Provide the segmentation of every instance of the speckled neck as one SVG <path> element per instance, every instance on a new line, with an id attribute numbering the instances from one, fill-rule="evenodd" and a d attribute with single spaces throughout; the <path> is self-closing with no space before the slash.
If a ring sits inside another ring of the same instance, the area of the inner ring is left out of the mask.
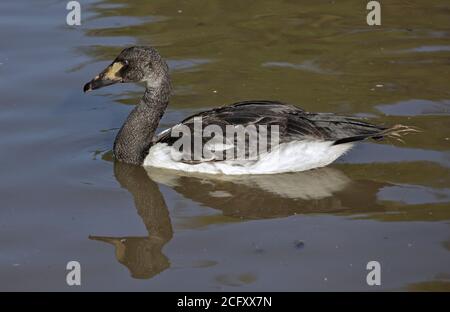
<path id="1" fill-rule="evenodd" d="M 115 158 L 120 161 L 141 166 L 152 144 L 152 140 L 161 119 L 168 105 L 171 91 L 171 86 L 169 77 L 165 77 L 157 86 L 148 84 L 144 94 L 140 102 L 130 113 L 122 127 L 119 131 L 115 140 L 113 150 Z"/>

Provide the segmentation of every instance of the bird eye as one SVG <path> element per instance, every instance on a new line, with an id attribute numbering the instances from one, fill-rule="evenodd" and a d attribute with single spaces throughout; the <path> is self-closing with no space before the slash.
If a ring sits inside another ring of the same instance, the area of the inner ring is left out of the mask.
<path id="1" fill-rule="evenodd" d="M 129 65 L 129 61 L 128 60 L 124 60 L 123 63 L 128 66 Z"/>

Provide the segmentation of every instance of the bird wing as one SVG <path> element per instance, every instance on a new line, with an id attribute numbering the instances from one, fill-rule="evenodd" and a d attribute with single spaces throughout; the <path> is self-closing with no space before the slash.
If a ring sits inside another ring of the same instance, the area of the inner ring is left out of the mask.
<path id="1" fill-rule="evenodd" d="M 178 140 L 179 136 L 174 136 L 171 131 L 181 126 L 187 127 L 191 133 L 195 133 L 195 120 L 201 119 L 202 130 L 211 125 L 218 126 L 224 135 L 228 126 L 241 126 L 246 127 L 254 125 L 258 135 L 261 126 L 266 126 L 269 133 L 272 126 L 277 126 L 277 131 L 280 143 L 295 141 L 330 141 L 342 143 L 364 139 L 368 137 L 377 137 L 385 128 L 372 125 L 356 118 L 324 113 L 309 113 L 298 107 L 280 102 L 274 101 L 245 101 L 204 111 L 188 117 L 178 124 L 155 137 L 154 143 L 165 143 L 171 146 Z M 211 138 L 202 136 L 202 143 L 200 148 L 204 148 L 206 144 L 210 144 Z M 212 148 L 225 150 L 233 147 L 228 144 L 218 147 L 216 143 Z M 224 139 L 218 136 L 218 142 Z M 267 145 L 270 149 L 270 138 Z M 194 152 L 194 145 L 190 152 Z M 236 144 L 236 140 L 230 145 Z"/>

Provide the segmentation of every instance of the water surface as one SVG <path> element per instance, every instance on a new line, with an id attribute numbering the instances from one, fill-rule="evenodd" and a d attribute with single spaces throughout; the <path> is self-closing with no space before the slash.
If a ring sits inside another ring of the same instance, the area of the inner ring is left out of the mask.
<path id="1" fill-rule="evenodd" d="M 450 48 L 450 6 L 447 1 L 390 1 L 382 4 L 382 27 L 369 27 L 365 22 L 366 7 L 359 1 L 202 1 L 82 0 L 82 26 L 66 26 L 66 1 L 44 0 L 38 1 L 8 0 L 0 2 L 0 148 L 0 290 L 208 290 L 260 291 L 265 290 L 450 290 L 450 151 Z M 138 85 L 118 85 L 85 96 L 81 87 L 111 61 L 124 47 L 137 44 L 155 46 L 170 63 L 175 93 L 160 126 L 162 130 L 194 112 L 240 100 L 269 99 L 293 103 L 309 111 L 333 112 L 366 117 L 379 124 L 403 123 L 421 128 L 424 133 L 407 137 L 404 142 L 361 143 L 330 167 L 308 172 L 259 177 L 211 177 L 135 167 L 112 162 L 111 146 L 118 129 L 144 90 Z M 72 260 L 81 262 L 82 287 L 66 286 L 66 263 Z M 382 286 L 371 287 L 366 284 L 366 264 L 375 259 L 382 267 Z"/>

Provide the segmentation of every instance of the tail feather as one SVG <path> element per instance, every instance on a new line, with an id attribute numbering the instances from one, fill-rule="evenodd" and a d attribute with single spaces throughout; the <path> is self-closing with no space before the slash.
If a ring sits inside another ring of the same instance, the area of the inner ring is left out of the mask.
<path id="1" fill-rule="evenodd" d="M 353 136 L 340 139 L 336 140 L 333 144 L 334 145 L 342 144 L 352 142 L 359 141 L 367 139 L 373 139 L 377 140 L 385 138 L 392 138 L 403 143 L 402 137 L 408 134 L 413 133 L 418 133 L 422 131 L 417 128 L 398 124 L 388 128 L 380 128 L 380 131 L 372 133 Z"/>

